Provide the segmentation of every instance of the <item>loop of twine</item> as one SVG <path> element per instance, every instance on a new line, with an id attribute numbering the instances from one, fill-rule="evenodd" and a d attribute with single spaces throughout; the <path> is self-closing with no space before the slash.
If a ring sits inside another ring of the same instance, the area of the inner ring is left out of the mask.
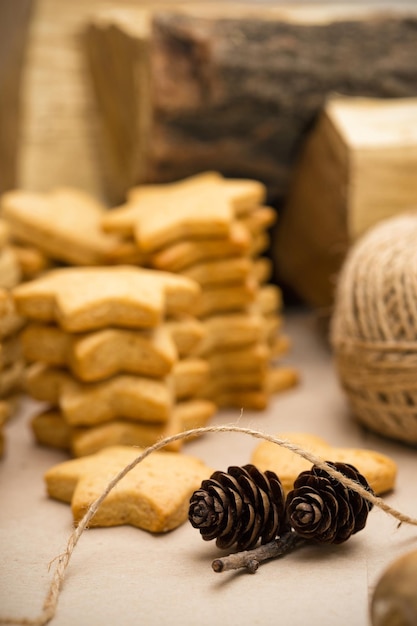
<path id="1" fill-rule="evenodd" d="M 373 431 L 397 440 L 417 444 L 417 211 L 410 211 L 382 221 L 370 229 L 356 241 L 348 253 L 339 276 L 330 333 L 338 374 L 357 419 Z"/>
<path id="2" fill-rule="evenodd" d="M 357 482 L 345 476 L 312 453 L 289 441 L 255 430 L 234 425 L 222 425 L 197 428 L 181 432 L 163 439 L 141 452 L 133 461 L 126 466 L 110 481 L 102 493 L 89 507 L 84 516 L 69 537 L 65 551 L 53 559 L 50 563 L 56 563 L 54 573 L 44 601 L 42 611 L 38 617 L 33 619 L 23 618 L 0 618 L 0 624 L 4 624 L 24 626 L 46 626 L 55 616 L 60 594 L 72 554 L 81 536 L 103 501 L 124 476 L 152 453 L 174 442 L 209 433 L 230 432 L 235 432 L 244 434 L 276 444 L 291 451 L 324 470 L 331 476 L 348 488 L 356 492 L 386 513 L 397 519 L 400 523 L 405 523 L 417 526 L 417 519 L 402 513 L 389 505 L 381 498 L 368 491 Z"/>

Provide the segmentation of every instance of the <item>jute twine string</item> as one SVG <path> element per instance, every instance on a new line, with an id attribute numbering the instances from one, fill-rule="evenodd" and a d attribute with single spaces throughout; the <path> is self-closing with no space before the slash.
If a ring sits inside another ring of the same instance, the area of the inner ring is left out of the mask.
<path id="1" fill-rule="evenodd" d="M 234 432 L 244 434 L 267 441 L 287 449 L 325 470 L 346 487 L 355 491 L 401 523 L 417 525 L 417 519 L 409 516 L 388 505 L 383 499 L 369 492 L 358 483 L 348 478 L 327 464 L 324 460 L 295 444 L 287 440 L 276 437 L 260 431 L 233 425 L 223 425 L 197 428 L 185 431 L 162 439 L 142 452 L 110 481 L 102 493 L 89 507 L 82 519 L 69 537 L 65 551 L 53 559 L 51 563 L 56 563 L 55 568 L 50 585 L 45 598 L 42 610 L 39 616 L 33 619 L 21 618 L 0 618 L 0 624 L 4 624 L 24 626 L 43 626 L 49 623 L 55 616 L 60 595 L 69 563 L 74 550 L 81 536 L 103 501 L 124 476 L 151 454 L 176 441 L 192 438 L 209 433 Z"/>
<path id="2" fill-rule="evenodd" d="M 417 212 L 409 212 L 382 222 L 369 231 L 351 248 L 339 277 L 331 326 L 331 340 L 334 350 L 336 367 L 342 384 L 347 394 L 356 417 L 369 428 L 381 434 L 412 444 L 417 444 Z"/>

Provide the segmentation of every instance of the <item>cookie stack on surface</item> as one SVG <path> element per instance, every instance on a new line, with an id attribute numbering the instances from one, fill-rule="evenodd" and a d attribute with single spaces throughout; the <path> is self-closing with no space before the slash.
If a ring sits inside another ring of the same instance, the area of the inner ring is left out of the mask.
<path id="1" fill-rule="evenodd" d="M 206 338 L 195 353 L 209 360 L 210 378 L 202 395 L 213 400 L 219 405 L 252 409 L 265 409 L 272 393 L 292 386 L 297 380 L 296 372 L 279 364 L 277 360 L 287 349 L 288 341 L 280 332 L 282 322 L 281 295 L 279 287 L 268 284 L 271 269 L 268 259 L 261 256 L 268 244 L 268 229 L 275 221 L 275 211 L 265 205 L 265 187 L 257 181 L 226 179 L 214 172 L 206 172 L 176 183 L 160 185 L 143 185 L 130 190 L 126 204 L 103 215 L 102 226 L 107 233 L 124 237 L 127 245 L 135 243 L 142 254 L 148 267 L 179 274 L 191 278 L 200 284 L 202 292 L 198 315 L 206 330 Z"/>
<path id="2" fill-rule="evenodd" d="M 10 243 L 9 229 L 4 221 L 0 219 L 0 456 L 4 450 L 4 440 L 3 427 L 6 421 L 14 414 L 17 403 L 17 399 L 23 383 L 25 366 L 21 351 L 19 334 L 25 322 L 16 312 L 10 290 L 22 281 L 22 275 L 19 261 Z"/>
<path id="3" fill-rule="evenodd" d="M 259 181 L 226 179 L 216 172 L 206 172 L 178 182 L 160 185 L 145 185 L 131 189 L 125 205 L 110 210 L 82 191 L 64 188 L 42 193 L 11 191 L 2 196 L 1 213 L 7 221 L 16 246 L 38 252 L 44 261 L 43 270 L 49 266 L 92 267 L 125 266 L 146 268 L 156 272 L 166 272 L 193 281 L 200 286 L 199 302 L 193 315 L 170 316 L 169 325 L 175 332 L 180 355 L 200 359 L 199 370 L 209 367 L 209 373 L 198 394 L 201 399 L 211 401 L 217 405 L 259 410 L 267 406 L 272 393 L 293 386 L 297 380 L 297 372 L 283 365 L 280 358 L 288 348 L 288 341 L 281 331 L 283 319 L 280 288 L 269 283 L 271 269 L 269 260 L 261 255 L 269 244 L 268 230 L 276 218 L 276 212 L 265 204 L 265 188 Z M 31 361 L 40 361 L 50 366 L 70 368 L 66 359 L 73 360 L 71 375 L 79 378 L 73 355 L 56 362 L 60 350 L 69 354 L 83 350 L 86 340 L 70 341 L 55 329 L 29 326 L 25 336 L 25 349 Z M 47 360 L 34 350 L 35 336 L 42 336 L 46 346 L 57 341 L 61 350 L 52 348 Z M 191 380 L 197 376 L 190 371 L 190 362 L 181 362 L 174 367 L 178 380 Z M 187 346 L 195 333 L 203 338 L 200 345 Z M 114 336 L 109 342 L 117 343 Z"/>
<path id="4" fill-rule="evenodd" d="M 212 402 L 195 398 L 208 376 L 207 362 L 196 357 L 190 359 L 187 352 L 201 336 L 201 326 L 191 316 L 198 303 L 200 289 L 193 280 L 167 273 L 130 266 L 112 267 L 55 268 L 33 280 L 20 285 L 12 291 L 17 310 L 28 321 L 22 336 L 23 353 L 32 364 L 27 372 L 26 389 L 34 399 L 48 403 L 48 407 L 35 417 L 32 424 L 36 439 L 41 443 L 68 448 L 78 457 L 115 444 L 148 446 L 162 436 L 179 432 L 188 427 L 204 425 L 217 408 Z"/>

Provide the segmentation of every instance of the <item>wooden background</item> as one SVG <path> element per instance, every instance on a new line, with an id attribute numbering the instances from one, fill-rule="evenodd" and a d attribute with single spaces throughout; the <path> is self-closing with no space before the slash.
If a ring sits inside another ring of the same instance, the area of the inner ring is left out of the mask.
<path id="1" fill-rule="evenodd" d="M 63 184 L 83 188 L 106 201 L 98 128 L 98 112 L 92 91 L 85 53 L 80 41 L 80 37 L 91 17 L 109 9 L 134 9 L 172 7 L 179 4 L 176 0 L 73 0 L 0 0 L 0 193 L 16 186 L 33 191 L 45 191 L 56 185 Z M 318 3 L 310 0 L 300 2 L 244 1 L 238 2 L 221 2 L 222 8 L 231 7 L 238 12 L 239 8 L 303 7 L 308 9 L 314 5 L 321 6 L 325 12 L 351 7 L 405 10 L 417 8 L 415 0 L 398 1 L 362 0 L 339 1 L 329 0 Z M 275 260 L 275 279 L 285 290 L 287 302 L 298 301 L 299 296 L 292 293 L 292 285 L 287 283 Z M 202 4 L 197 0 L 179 3 L 191 5 Z M 216 5 L 218 1 L 205 0 L 205 4 Z"/>
<path id="2" fill-rule="evenodd" d="M 152 8 L 177 4 L 174 0 L 162 2 L 149 0 L 58 0 L 14 0 L 10 2 L 0 2 L 0 192 L 17 185 L 34 190 L 45 190 L 57 181 L 80 186 L 100 195 L 102 191 L 96 161 L 95 129 L 96 115 L 91 94 L 85 79 L 85 61 L 79 48 L 79 33 L 89 16 L 97 12 L 112 7 L 125 8 L 152 6 Z M 240 5 L 265 7 L 286 5 L 291 6 L 318 4 L 308 0 L 302 2 L 239 2 Z M 416 5 L 413 1 L 404 2 L 369 0 L 366 4 L 380 7 L 393 6 L 399 8 Z M 331 7 L 344 4 L 335 0 L 319 3 Z M 361 0 L 351 0 L 349 4 L 362 5 Z M 192 0 L 181 4 L 196 4 Z"/>

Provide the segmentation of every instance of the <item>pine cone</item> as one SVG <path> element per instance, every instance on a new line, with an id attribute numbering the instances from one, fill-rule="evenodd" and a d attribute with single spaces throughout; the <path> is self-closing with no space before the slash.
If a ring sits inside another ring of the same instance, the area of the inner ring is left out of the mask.
<path id="1" fill-rule="evenodd" d="M 288 522 L 300 536 L 322 542 L 338 544 L 344 542 L 353 534 L 364 528 L 369 511 L 373 508 L 372 503 L 353 490 L 349 489 L 333 478 L 325 471 L 314 465 L 311 470 L 302 472 L 295 481 L 293 490 L 287 495 L 286 507 Z M 362 485 L 368 491 L 373 493 L 367 481 L 353 465 L 338 462 L 334 463 L 328 462 L 330 466 Z"/>
<path id="2" fill-rule="evenodd" d="M 235 544 L 238 550 L 246 550 L 255 546 L 259 539 L 265 544 L 288 529 L 285 519 L 284 495 L 280 480 L 273 471 L 262 473 L 254 466 L 249 464 L 242 467 L 230 466 L 227 473 L 219 471 L 214 472 L 208 480 L 203 481 L 200 489 L 194 492 L 190 500 L 189 517 L 192 526 L 199 529 L 203 539 L 208 541 L 216 538 L 216 545 L 223 550 Z"/>

